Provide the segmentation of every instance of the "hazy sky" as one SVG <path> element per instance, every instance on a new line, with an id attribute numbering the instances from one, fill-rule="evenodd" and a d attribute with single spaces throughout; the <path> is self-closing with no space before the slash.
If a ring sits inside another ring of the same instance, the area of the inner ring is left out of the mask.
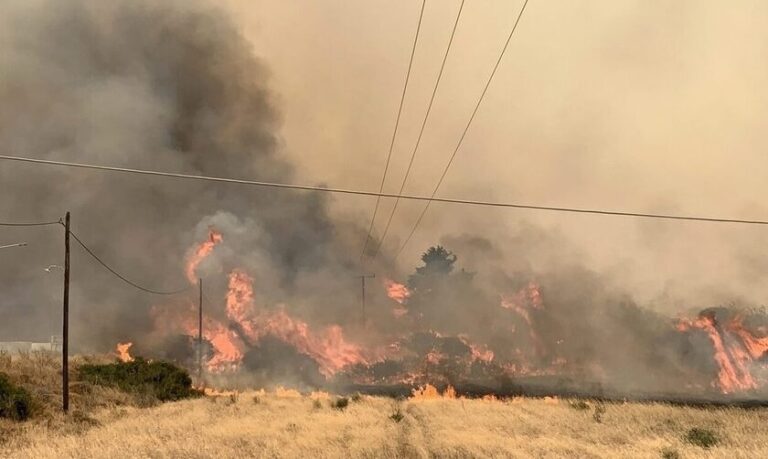
<path id="1" fill-rule="evenodd" d="M 768 114 L 766 2 L 756 1 L 605 1 L 549 2 L 532 0 L 480 111 L 439 195 L 551 205 L 748 218 L 768 218 L 764 196 L 768 188 L 768 162 L 765 124 Z M 373 190 L 380 180 L 419 10 L 419 1 L 225 1 L 255 48 L 272 70 L 271 83 L 282 106 L 284 148 L 298 163 L 302 181 Z M 498 237 L 524 219 L 565 234 L 594 266 L 627 275 L 626 280 L 654 297 L 666 288 L 690 293 L 731 288 L 758 301 L 768 290 L 762 286 L 768 261 L 766 228 L 648 221 L 514 211 L 460 209 L 436 204 L 402 260 L 412 266 L 420 250 L 445 234 L 466 230 Z M 522 1 L 467 1 L 438 96 L 406 192 L 429 194 L 452 151 Z M 411 84 L 386 190 L 398 190 L 460 1 L 428 1 Z M 401 205 L 387 249 L 393 250 L 417 214 L 420 204 Z M 363 222 L 371 214 L 371 200 L 337 198 L 337 207 L 358 212 Z"/>

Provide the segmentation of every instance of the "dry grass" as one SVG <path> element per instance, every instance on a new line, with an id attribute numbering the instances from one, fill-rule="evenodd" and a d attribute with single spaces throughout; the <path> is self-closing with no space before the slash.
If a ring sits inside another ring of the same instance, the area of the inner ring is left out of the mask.
<path id="1" fill-rule="evenodd" d="M 103 363 L 110 360 L 106 357 L 75 357 L 70 360 L 70 394 L 71 412 L 69 416 L 64 416 L 61 411 L 61 366 L 58 355 L 44 352 L 20 353 L 9 354 L 0 352 L 0 372 L 5 373 L 14 383 L 22 386 L 33 395 L 32 421 L 20 423 L 5 419 L 0 419 L 0 457 L 13 456 L 9 452 L 30 442 L 38 435 L 76 435 L 81 434 L 99 424 L 93 414 L 123 406 L 141 406 L 147 402 L 133 395 L 113 389 L 75 381 L 75 373 L 78 366 L 84 363 Z"/>
<path id="2" fill-rule="evenodd" d="M 67 417 L 58 414 L 56 365 L 40 356 L 26 355 L 12 362 L 0 360 L 0 370 L 37 387 L 36 395 L 45 397 L 34 421 L 23 423 L 0 422 L 0 457 L 37 458 L 103 458 L 143 457 L 164 458 L 256 457 L 552 457 L 713 458 L 768 457 L 768 432 L 763 427 L 768 419 L 767 409 L 701 409 L 634 403 L 599 404 L 550 399 L 476 400 L 433 398 L 399 401 L 373 397 L 352 397 L 344 410 L 332 407 L 339 399 L 320 392 L 304 397 L 294 391 L 229 393 L 146 408 L 137 407 L 137 401 L 116 391 L 90 387 L 73 396 L 73 414 Z M 687 441 L 687 435 L 693 428 L 712 430 L 719 442 L 708 450 Z"/>
<path id="3" fill-rule="evenodd" d="M 117 407 L 104 409 L 95 416 L 96 425 L 77 433 L 53 432 L 43 425 L 35 424 L 22 433 L 22 437 L 6 445 L 6 454 L 21 458 L 57 458 L 146 457 L 169 458 L 244 457 L 631 457 L 660 458 L 664 452 L 677 452 L 682 457 L 768 457 L 768 434 L 763 427 L 768 415 L 766 410 L 714 409 L 710 410 L 639 404 L 607 404 L 600 423 L 593 419 L 594 409 L 577 410 L 564 401 L 529 399 L 498 401 L 448 399 L 395 401 L 383 398 L 363 397 L 343 410 L 333 409 L 327 401 L 319 404 L 313 398 L 261 392 L 233 397 L 228 395 L 171 403 L 148 409 Z M 716 431 L 723 441 L 708 450 L 685 442 L 685 435 L 694 426 Z M 402 416 L 399 422 L 391 418 L 398 408 Z"/>

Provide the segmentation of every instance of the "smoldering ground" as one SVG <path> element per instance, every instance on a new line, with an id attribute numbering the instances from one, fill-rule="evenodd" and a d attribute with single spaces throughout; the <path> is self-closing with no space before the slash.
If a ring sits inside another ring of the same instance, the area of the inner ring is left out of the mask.
<path id="1" fill-rule="evenodd" d="M 298 119 L 294 100 L 282 101 L 272 87 L 295 93 L 283 81 L 302 80 L 315 95 L 332 86 L 326 78 L 298 71 L 285 75 L 286 61 L 317 62 L 305 49 L 278 58 L 280 72 L 276 78 L 226 11 L 206 1 L 124 1 L 114 2 L 15 0 L 0 5 L 0 149 L 4 154 L 210 175 L 290 182 L 306 178 L 308 165 L 321 172 L 335 166 L 338 174 L 364 180 L 356 165 L 382 155 L 360 144 L 380 122 L 357 115 L 365 124 L 349 136 L 357 143 L 311 142 L 295 133 L 300 123 L 283 125 L 280 118 Z M 653 367 L 668 375 L 711 356 L 695 357 L 669 333 L 672 313 L 689 309 L 696 311 L 742 294 L 752 303 L 760 298 L 760 257 L 748 256 L 747 245 L 766 238 L 758 233 L 730 240 L 728 230 L 704 230 L 704 238 L 660 224 L 573 222 L 578 230 L 550 230 L 551 220 L 530 216 L 530 225 L 484 210 L 460 211 L 437 205 L 399 269 L 385 257 L 400 236 L 372 269 L 405 280 L 425 248 L 439 239 L 459 256 L 459 264 L 475 274 L 471 288 L 433 307 L 446 310 L 424 327 L 451 334 L 464 333 L 494 346 L 500 356 L 511 342 L 524 345 L 507 330 L 488 330 L 506 311 L 499 307 L 499 295 L 514 293 L 532 279 L 541 283 L 547 314 L 536 320 L 548 345 L 540 358 L 550 360 L 562 349 L 570 361 L 595 361 L 608 368 L 615 380 L 653 383 Z M 358 254 L 365 235 L 365 216 L 357 206 L 319 194 L 236 187 L 6 163 L 0 169 L 2 192 L 0 210 L 10 221 L 56 220 L 66 210 L 73 211 L 75 232 L 108 262 L 140 284 L 159 289 L 173 289 L 186 283 L 182 266 L 189 247 L 204 238 L 210 225 L 223 232 L 225 241 L 201 268 L 214 316 L 225 318 L 222 305 L 227 273 L 237 266 L 254 276 L 258 306 L 273 309 L 281 304 L 316 328 L 339 322 L 353 339 L 371 345 L 411 332 L 393 317 L 382 288 L 370 287 L 370 318 L 379 328 L 363 330 L 358 310 Z M 2 254 L 0 332 L 9 339 L 45 339 L 59 329 L 60 273 L 43 271 L 49 264 L 61 264 L 61 230 L 56 228 L 3 229 L 3 238 L 31 242 L 23 251 Z M 140 340 L 156 328 L 152 307 L 186 307 L 190 299 L 153 298 L 120 283 L 75 248 L 72 315 L 74 348 L 82 352 L 108 350 L 117 340 Z M 588 170 L 611 171 L 600 155 L 572 154 L 610 140 L 572 120 L 584 114 L 567 111 L 560 117 L 568 126 L 555 137 L 525 135 L 516 127 L 517 146 L 547 160 L 528 169 L 516 159 L 511 177 L 498 177 L 516 193 L 529 184 L 537 191 L 533 197 L 550 200 L 585 185 Z M 351 94 L 370 93 L 369 102 L 387 98 L 385 92 L 364 87 L 352 80 L 342 98 L 306 107 L 310 133 L 320 124 L 329 131 L 317 138 L 347 138 L 350 120 L 336 112 L 350 105 Z M 706 292 L 686 274 L 684 256 L 706 244 L 726 240 L 703 265 L 708 283 Z M 487 161 L 469 165 L 449 191 L 499 193 L 497 185 L 488 188 L 472 182 Z M 617 263 L 604 260 L 624 239 L 601 240 L 603 232 L 632 236 L 632 245 Z M 491 157 L 504 158 L 498 149 L 509 138 L 492 136 L 485 127 L 475 148 L 489 149 Z M 552 127 L 540 120 L 562 108 L 548 99 L 529 118 L 538 133 Z M 655 276 L 637 275 L 638 266 L 651 272 L 655 261 L 670 278 L 667 297 Z M 306 361 L 269 341 L 264 348 L 304 368 Z M 611 204 L 624 185 L 605 180 L 601 203 Z M 313 31 L 329 28 L 319 15 L 301 15 L 302 24 Z M 588 53 L 586 45 L 577 50 L 595 63 L 619 51 L 601 48 L 598 58 Z M 635 192 L 631 203 L 654 203 L 659 194 Z M 620 74 L 637 63 L 610 59 L 611 69 Z M 604 101 L 578 96 L 579 106 L 589 105 L 595 113 Z M 567 96 L 569 89 L 550 71 L 547 81 Z M 609 12 L 631 23 L 632 5 Z M 245 360 L 245 367 L 260 366 L 265 357 L 254 352 Z M 342 53 L 330 51 L 329 67 L 335 68 Z M 523 39 L 524 55 L 530 57 L 532 38 Z M 542 102 L 531 95 L 520 103 L 529 106 Z M 417 184 L 435 171 L 416 172 Z M 649 297 L 663 302 L 648 313 Z M 338 160 L 356 151 L 349 167 Z M 521 79 L 529 86 L 535 79 L 526 72 Z M 428 43 L 438 44 L 439 26 Z M 723 266 L 722 279 L 710 267 Z M 446 150 L 436 143 L 430 151 Z M 609 37 L 622 35 L 612 28 Z"/>

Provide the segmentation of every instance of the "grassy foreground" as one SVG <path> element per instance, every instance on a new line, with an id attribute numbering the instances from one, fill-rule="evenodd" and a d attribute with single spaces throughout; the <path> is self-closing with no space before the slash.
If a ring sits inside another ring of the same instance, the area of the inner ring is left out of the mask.
<path id="1" fill-rule="evenodd" d="M 768 457 L 768 409 L 749 410 L 728 408 L 708 409 L 677 407 L 656 404 L 620 403 L 603 404 L 551 399 L 471 400 L 433 397 L 399 400 L 364 396 L 350 399 L 346 407 L 338 409 L 338 398 L 323 394 L 301 395 L 292 391 L 231 393 L 146 407 L 115 391 L 107 389 L 74 399 L 74 413 L 66 418 L 50 411 L 23 424 L 0 419 L 0 457 L 29 458 L 104 458 L 143 457 L 166 458 L 251 457 L 634 457 L 644 458 Z"/>

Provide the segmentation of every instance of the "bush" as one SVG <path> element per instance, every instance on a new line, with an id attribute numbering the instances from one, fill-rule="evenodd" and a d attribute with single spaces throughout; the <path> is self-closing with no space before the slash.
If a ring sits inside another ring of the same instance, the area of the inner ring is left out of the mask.
<path id="1" fill-rule="evenodd" d="M 132 362 L 119 362 L 108 364 L 84 364 L 79 369 L 79 378 L 83 381 L 98 385 L 117 387 L 120 390 L 141 395 L 149 395 L 161 401 L 173 401 L 201 395 L 200 391 L 193 388 L 191 379 L 186 371 L 170 363 L 161 361 L 148 361 L 138 357 Z"/>
<path id="2" fill-rule="evenodd" d="M 676 450 L 672 448 L 665 448 L 661 451 L 661 455 L 662 459 L 681 459 L 681 454 Z"/>
<path id="3" fill-rule="evenodd" d="M 404 416 L 399 408 L 389 417 L 389 418 L 395 422 L 397 423 L 401 422 L 404 418 Z"/>
<path id="4" fill-rule="evenodd" d="M 589 405 L 588 403 L 583 400 L 576 400 L 578 401 L 573 401 L 570 403 L 570 407 L 576 410 L 581 411 L 588 410 L 590 406 Z"/>
<path id="5" fill-rule="evenodd" d="M 361 393 L 357 392 L 351 396 L 351 400 L 356 403 L 361 401 L 362 399 L 363 398 Z"/>
<path id="6" fill-rule="evenodd" d="M 603 419 L 603 415 L 605 414 L 606 410 L 605 405 L 601 402 L 596 405 L 593 413 L 593 417 L 594 421 L 598 423 L 602 423 Z"/>
<path id="7" fill-rule="evenodd" d="M 19 421 L 25 420 L 29 418 L 32 403 L 30 394 L 26 390 L 11 383 L 6 374 L 0 373 L 0 418 L 7 418 Z"/>
<path id="8" fill-rule="evenodd" d="M 684 437 L 684 440 L 691 444 L 705 448 L 709 448 L 717 444 L 720 441 L 714 431 L 708 429 L 698 428 L 691 428 Z"/>
<path id="9" fill-rule="evenodd" d="M 349 404 L 349 399 L 345 397 L 341 397 L 332 402 L 331 401 L 331 406 L 336 409 L 340 410 L 344 410 Z"/>

